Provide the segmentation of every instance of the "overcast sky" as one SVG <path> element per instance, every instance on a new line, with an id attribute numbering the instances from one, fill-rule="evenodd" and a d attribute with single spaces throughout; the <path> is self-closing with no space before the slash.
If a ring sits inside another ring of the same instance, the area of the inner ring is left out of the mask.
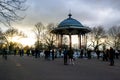
<path id="1" fill-rule="evenodd" d="M 27 4 L 29 7 L 29 8 L 26 12 L 26 16 L 27 14 L 25 21 L 27 21 L 26 25 L 31 24 L 29 23 L 34 24 L 40 21 L 41 22 L 46 23 L 44 24 L 51 23 L 59 23 L 63 20 L 69 16 L 67 16 L 70 9 L 73 16 L 72 17 L 76 19 L 82 23 L 84 25 L 92 26 L 99 25 L 105 25 L 107 27 L 115 25 L 119 25 L 120 23 L 120 0 L 28 0 L 27 3 Z"/>
<path id="2" fill-rule="evenodd" d="M 43 24 L 54 23 L 56 24 L 57 23 L 59 24 L 61 21 L 67 18 L 70 10 L 71 10 L 72 16 L 72 18 L 76 19 L 82 23 L 82 24 L 87 26 L 92 27 L 96 26 L 101 25 L 105 26 L 106 28 L 115 25 L 120 25 L 120 0 L 27 0 L 26 4 L 28 7 L 28 9 L 24 12 L 21 13 L 25 15 L 26 15 L 25 19 L 13 25 L 14 27 L 18 27 L 24 29 L 24 28 L 28 28 L 28 30 L 33 27 L 38 22 L 42 22 Z"/>

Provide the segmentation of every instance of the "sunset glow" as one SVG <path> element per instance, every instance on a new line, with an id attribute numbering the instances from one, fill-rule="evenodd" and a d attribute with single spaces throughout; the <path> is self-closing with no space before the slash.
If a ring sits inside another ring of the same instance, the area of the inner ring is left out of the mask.
<path id="1" fill-rule="evenodd" d="M 31 38 L 27 37 L 29 38 L 21 38 L 15 37 L 11 40 L 14 42 L 17 42 L 22 44 L 24 46 L 33 46 L 35 42 L 35 39 Z"/>

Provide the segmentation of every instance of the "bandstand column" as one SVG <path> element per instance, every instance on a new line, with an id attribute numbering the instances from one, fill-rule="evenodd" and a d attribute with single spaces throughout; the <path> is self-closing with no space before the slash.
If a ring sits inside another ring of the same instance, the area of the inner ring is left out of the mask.
<path id="1" fill-rule="evenodd" d="M 84 47 L 84 49 L 86 45 L 85 44 L 86 40 L 85 39 L 85 34 L 83 34 L 82 37 L 82 39 Z"/>
<path id="2" fill-rule="evenodd" d="M 81 34 L 78 34 L 78 37 L 79 41 L 78 39 L 79 43 L 79 49 L 81 49 Z"/>
<path id="3" fill-rule="evenodd" d="M 69 34 L 69 41 L 70 39 L 69 44 L 70 47 L 69 47 L 71 50 L 72 46 L 71 34 Z"/>
<path id="4" fill-rule="evenodd" d="M 60 35 L 56 34 L 56 42 L 58 48 L 59 46 L 59 36 Z"/>
<path id="5" fill-rule="evenodd" d="M 60 40 L 60 48 L 62 48 L 63 36 L 61 33 Z"/>
<path id="6" fill-rule="evenodd" d="M 85 47 L 87 50 L 87 35 L 85 35 Z"/>
<path id="7" fill-rule="evenodd" d="M 83 42 L 84 39 L 82 38 L 84 38 L 82 33 L 81 38 L 81 48 L 82 48 L 84 44 L 84 40 Z"/>

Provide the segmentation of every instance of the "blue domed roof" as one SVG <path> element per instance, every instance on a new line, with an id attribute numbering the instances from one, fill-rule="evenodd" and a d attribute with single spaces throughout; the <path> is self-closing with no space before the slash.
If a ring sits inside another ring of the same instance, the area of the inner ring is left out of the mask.
<path id="1" fill-rule="evenodd" d="M 71 14 L 67 15 L 70 17 L 66 19 L 61 22 L 58 26 L 59 27 L 54 28 L 51 32 L 57 34 L 67 34 L 65 35 L 73 34 L 71 35 L 80 34 L 84 34 L 90 32 L 91 30 L 89 27 L 83 26 L 80 22 L 75 19 L 71 18 L 72 15 Z"/>
<path id="2" fill-rule="evenodd" d="M 70 17 L 66 19 L 61 22 L 58 26 L 59 27 L 71 27 L 69 26 L 76 27 L 84 27 L 80 22 L 75 19 L 71 18 L 72 15 L 71 14 L 67 15 Z"/>

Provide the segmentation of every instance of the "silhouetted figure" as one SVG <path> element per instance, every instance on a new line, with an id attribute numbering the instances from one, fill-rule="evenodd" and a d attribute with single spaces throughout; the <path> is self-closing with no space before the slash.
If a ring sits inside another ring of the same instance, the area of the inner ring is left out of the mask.
<path id="1" fill-rule="evenodd" d="M 47 50 L 44 51 L 45 59 L 47 59 Z"/>
<path id="2" fill-rule="evenodd" d="M 88 50 L 84 49 L 84 53 L 85 59 L 87 56 L 87 51 Z"/>
<path id="3" fill-rule="evenodd" d="M 97 57 L 98 60 L 100 56 L 100 50 L 98 48 L 96 51 Z"/>
<path id="4" fill-rule="evenodd" d="M 59 57 L 61 57 L 62 50 L 60 48 L 59 51 Z"/>
<path id="5" fill-rule="evenodd" d="M 119 54 L 118 50 L 115 50 L 115 55 L 116 59 L 119 59 Z"/>
<path id="6" fill-rule="evenodd" d="M 20 48 L 19 51 L 19 55 L 22 56 L 22 52 Z"/>
<path id="7" fill-rule="evenodd" d="M 33 49 L 31 51 L 33 57 L 35 54 L 35 50 Z"/>
<path id="8" fill-rule="evenodd" d="M 88 59 L 91 59 L 91 50 L 89 48 L 87 51 Z"/>
<path id="9" fill-rule="evenodd" d="M 24 56 L 24 49 L 21 49 L 22 56 Z"/>
<path id="10" fill-rule="evenodd" d="M 104 52 L 103 50 L 103 61 L 108 61 L 108 57 L 109 51 L 107 48 Z"/>
<path id="11" fill-rule="evenodd" d="M 81 49 L 80 58 L 83 58 L 83 49 Z"/>
<path id="12" fill-rule="evenodd" d="M 68 52 L 69 60 L 70 60 L 70 64 L 74 64 L 74 61 L 73 56 L 74 52 L 71 48 Z"/>
<path id="13" fill-rule="evenodd" d="M 52 60 L 54 60 L 54 48 L 51 53 L 52 53 Z"/>
<path id="14" fill-rule="evenodd" d="M 63 53 L 64 55 L 64 65 L 65 65 L 69 64 L 67 63 L 68 51 L 66 48 Z"/>
<path id="15" fill-rule="evenodd" d="M 30 49 L 27 49 L 26 53 L 28 57 L 30 54 Z"/>
<path id="16" fill-rule="evenodd" d="M 38 58 L 39 56 L 39 51 L 36 47 L 35 52 L 35 58 Z"/>
<path id="17" fill-rule="evenodd" d="M 18 50 L 14 49 L 14 55 L 16 55 L 17 51 Z"/>
<path id="18" fill-rule="evenodd" d="M 109 56 L 110 62 L 110 66 L 113 66 L 114 64 L 114 56 L 115 52 L 113 48 L 111 47 L 110 46 Z"/>
<path id="19" fill-rule="evenodd" d="M 50 59 L 50 50 L 47 51 L 47 57 L 49 61 Z"/>
<path id="20" fill-rule="evenodd" d="M 49 50 L 45 50 L 44 52 L 45 56 L 45 59 L 48 60 L 49 60 L 50 55 L 50 51 Z"/>
<path id="21" fill-rule="evenodd" d="M 57 50 L 55 50 L 54 53 L 55 58 L 57 58 Z"/>
<path id="22" fill-rule="evenodd" d="M 2 55 L 5 60 L 7 60 L 7 53 L 6 49 L 3 49 L 3 55 Z"/>

